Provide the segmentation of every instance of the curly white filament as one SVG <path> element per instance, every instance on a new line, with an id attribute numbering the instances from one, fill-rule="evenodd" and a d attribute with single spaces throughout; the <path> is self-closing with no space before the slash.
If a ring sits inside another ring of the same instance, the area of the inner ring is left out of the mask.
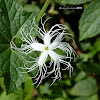
<path id="1" fill-rule="evenodd" d="M 22 41 L 27 43 L 25 44 L 21 44 L 21 46 L 20 48 L 16 47 L 15 43 L 12 40 L 10 43 L 12 49 L 13 47 L 13 49 L 21 52 L 27 55 L 28 54 L 33 52 L 31 51 L 39 51 L 41 52 L 39 57 L 37 58 L 33 58 L 32 57 L 33 61 L 29 61 L 23 58 L 25 61 L 29 63 L 34 62 L 34 63 L 29 69 L 24 63 L 24 68 L 20 67 L 23 69 L 27 69 L 28 70 L 27 72 L 30 72 L 38 68 L 38 72 L 35 77 L 31 77 L 34 78 L 35 78 L 35 82 L 33 84 L 39 83 L 37 87 L 41 84 L 42 80 L 49 76 L 50 74 L 54 74 L 56 76 L 51 78 L 53 78 L 53 83 L 51 85 L 58 79 L 61 80 L 61 69 L 64 70 L 69 70 L 69 75 L 71 78 L 71 73 L 73 70 L 73 68 L 70 63 L 72 59 L 75 59 L 75 55 L 76 53 L 72 47 L 71 47 L 69 43 L 65 42 L 63 42 L 61 41 L 65 38 L 66 34 L 69 39 L 71 35 L 72 34 L 66 33 L 66 29 L 68 29 L 68 27 L 64 25 L 60 24 L 57 24 L 51 27 L 51 28 L 47 33 L 44 27 L 45 24 L 48 19 L 43 23 L 41 17 L 41 21 L 42 29 L 38 27 L 35 23 L 35 19 L 33 19 L 33 26 L 30 22 L 31 28 L 31 29 L 29 33 L 26 33 L 25 30 L 28 26 L 23 26 L 20 32 L 21 32 L 22 37 Z M 30 34 L 33 29 L 39 33 L 39 38 L 42 39 L 43 43 L 40 43 Z M 66 53 L 66 55 L 61 55 L 56 53 L 54 50 L 56 49 L 58 48 Z M 46 64 L 46 61 L 48 56 L 52 57 L 51 58 L 51 60 L 48 67 Z M 66 68 L 62 68 L 61 64 L 67 65 L 66 66 Z M 49 67 L 50 68 L 53 67 L 51 71 L 48 71 Z M 74 57 L 71 56 L 74 55 Z M 27 73 L 26 72 L 22 72 L 25 73 Z"/>

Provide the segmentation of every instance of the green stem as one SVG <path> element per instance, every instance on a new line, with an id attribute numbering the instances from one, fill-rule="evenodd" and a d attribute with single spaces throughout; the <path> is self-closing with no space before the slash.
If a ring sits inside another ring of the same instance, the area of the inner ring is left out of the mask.
<path id="1" fill-rule="evenodd" d="M 20 95 L 20 100 L 24 100 L 24 83 L 22 83 L 22 87 Z"/>
<path id="2" fill-rule="evenodd" d="M 51 0 L 46 0 L 46 1 L 39 14 L 37 18 L 37 22 L 39 22 L 44 13 L 48 6 Z"/>

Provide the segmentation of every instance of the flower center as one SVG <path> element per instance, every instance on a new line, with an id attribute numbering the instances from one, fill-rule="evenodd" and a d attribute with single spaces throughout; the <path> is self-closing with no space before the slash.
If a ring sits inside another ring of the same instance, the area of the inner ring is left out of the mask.
<path id="1" fill-rule="evenodd" d="M 45 50 L 48 51 L 49 49 L 48 45 L 47 47 L 46 45 Z"/>

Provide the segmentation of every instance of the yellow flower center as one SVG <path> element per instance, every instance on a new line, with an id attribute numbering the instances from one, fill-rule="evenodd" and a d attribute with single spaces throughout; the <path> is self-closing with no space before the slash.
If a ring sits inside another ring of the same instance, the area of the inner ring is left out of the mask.
<path id="1" fill-rule="evenodd" d="M 45 50 L 48 51 L 49 49 L 48 45 L 47 47 L 46 45 Z"/>

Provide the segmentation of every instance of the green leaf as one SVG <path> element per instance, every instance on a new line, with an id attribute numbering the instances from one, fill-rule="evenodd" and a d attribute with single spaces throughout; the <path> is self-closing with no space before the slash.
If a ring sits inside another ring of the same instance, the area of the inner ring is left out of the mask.
<path id="1" fill-rule="evenodd" d="M 37 97 L 36 100 L 51 100 L 49 98 L 43 97 L 45 98 Z"/>
<path id="2" fill-rule="evenodd" d="M 4 78 L 2 77 L 0 77 L 0 86 L 2 90 L 6 89 L 4 87 L 4 83 L 3 85 Z"/>
<path id="3" fill-rule="evenodd" d="M 86 73 L 82 71 L 81 70 L 77 76 L 76 75 L 75 81 L 77 82 L 81 80 L 86 77 Z"/>
<path id="4" fill-rule="evenodd" d="M 11 40 L 13 36 L 17 35 L 17 37 L 19 33 L 20 35 L 20 30 L 23 24 L 24 25 L 28 25 L 30 24 L 29 21 L 30 19 L 32 23 L 34 15 L 31 13 L 27 13 L 23 12 L 22 6 L 19 4 L 14 0 L 9 0 L 11 1 L 7 0 L 2 0 L 2 3 L 1 8 L 2 12 L 0 14 L 0 33 L 9 41 Z"/>
<path id="5" fill-rule="evenodd" d="M 92 1 L 93 0 L 67 0 L 67 4 L 74 4 L 72 5 L 84 4 L 84 3 Z"/>
<path id="6" fill-rule="evenodd" d="M 2 75 L 5 70 L 5 66 L 9 67 L 9 63 L 8 62 L 10 58 L 11 52 L 11 51 L 12 50 L 8 49 L 4 51 L 0 54 L 0 75 Z"/>
<path id="7" fill-rule="evenodd" d="M 18 88 L 17 91 L 15 91 L 12 93 L 8 95 L 6 95 L 6 93 L 5 89 L 2 90 L 5 90 L 1 92 L 0 95 L 0 100 L 12 100 L 13 97 L 13 100 L 19 100 L 20 98 L 20 96 L 21 88 Z M 2 80 L 3 80 L 3 78 L 2 76 L 2 79 L 0 78 L 0 82 L 1 83 L 0 86 L 2 86 L 4 89 L 4 86 L 3 81 L 1 81 Z"/>
<path id="8" fill-rule="evenodd" d="M 100 64 L 94 63 L 78 63 L 77 65 L 80 69 L 89 74 L 94 73 L 92 74 L 100 75 Z"/>
<path id="9" fill-rule="evenodd" d="M 99 47 L 100 43 L 100 38 L 96 40 L 93 46 L 93 50 L 97 51 L 95 52 L 100 52 L 100 45 Z"/>
<path id="10" fill-rule="evenodd" d="M 19 96 L 13 93 L 7 96 L 6 95 L 6 91 L 2 92 L 2 94 L 0 96 L 0 100 L 12 100 L 13 97 L 13 100 L 19 100 L 18 96 L 19 98 Z"/>
<path id="11" fill-rule="evenodd" d="M 17 0 L 17 2 L 24 5 L 25 4 L 29 1 L 27 0 Z"/>
<path id="12" fill-rule="evenodd" d="M 17 0 L 0 0 L 0 6 L 1 10 L 0 15 L 0 74 L 1 76 L 4 72 L 4 82 L 7 94 L 11 93 L 12 92 L 20 86 L 25 80 L 25 75 L 26 74 L 20 73 L 24 71 L 20 68 L 18 67 L 23 67 L 25 62 L 22 58 L 22 54 L 19 52 L 15 51 L 10 48 L 10 44 L 9 44 L 11 40 L 15 40 L 16 44 L 17 44 L 20 42 L 16 40 L 21 40 L 22 37 L 20 31 L 23 25 L 24 25 L 28 26 L 26 30 L 25 31 L 27 34 L 27 31 L 31 29 L 30 24 L 30 23 L 35 27 L 33 23 L 34 14 L 32 13 L 23 12 L 22 6 L 15 1 Z M 34 30 L 32 30 L 30 34 L 33 35 L 37 36 L 37 32 Z M 34 74 L 34 71 L 33 72 Z"/>
<path id="13" fill-rule="evenodd" d="M 25 84 L 24 93 L 25 95 L 24 100 L 29 100 L 30 99 L 31 100 L 32 98 L 32 94 L 34 87 L 35 86 L 31 84 L 33 84 L 32 79 L 29 79 L 31 78 L 27 75 L 25 79 Z"/>
<path id="14" fill-rule="evenodd" d="M 94 95 L 87 97 L 79 97 L 73 100 L 99 100 L 98 95 L 99 94 L 94 94 Z"/>
<path id="15" fill-rule="evenodd" d="M 4 52 L 4 50 L 8 49 L 10 45 L 8 44 L 0 44 L 0 54 Z"/>
<path id="16" fill-rule="evenodd" d="M 0 44 L 9 44 L 9 43 L 5 37 L 0 33 Z"/>
<path id="17" fill-rule="evenodd" d="M 76 83 L 72 89 L 70 90 L 70 94 L 74 96 L 89 96 L 97 92 L 98 88 L 97 87 L 96 80 L 92 78 L 88 77 L 90 78 L 87 78 Z"/>
<path id="18" fill-rule="evenodd" d="M 35 5 L 31 4 L 26 4 L 25 6 L 24 4 L 24 9 L 23 7 L 24 11 L 31 12 L 33 12 L 37 17 L 40 11 L 40 9 L 37 5 L 33 4 Z"/>
<path id="19" fill-rule="evenodd" d="M 19 67 L 23 66 L 23 62 L 24 63 L 22 58 L 22 54 L 18 52 L 12 52 L 10 56 L 10 60 L 7 61 L 7 63 L 5 63 L 5 80 L 4 81 L 7 93 L 8 94 L 18 88 L 23 81 L 24 83 L 25 76 L 26 75 L 21 73 L 22 71 L 21 67 L 20 69 Z"/>
<path id="20" fill-rule="evenodd" d="M 87 46 L 85 45 L 83 44 L 85 43 L 81 43 L 82 47 L 81 45 L 83 51 L 84 46 L 85 48 L 86 49 L 87 47 L 88 46 L 88 48 L 87 50 L 88 50 L 90 51 L 86 53 L 82 53 L 80 56 L 80 60 L 81 58 L 82 62 L 87 62 L 88 60 L 93 58 L 96 54 L 100 52 L 100 45 L 99 47 L 100 43 L 100 39 L 99 38 L 95 40 L 97 41 L 94 42 L 94 44 L 90 45 L 87 45 Z"/>
<path id="21" fill-rule="evenodd" d="M 80 35 L 79 39 L 80 41 L 85 39 L 93 37 L 99 34 L 100 32 L 100 27 L 99 29 L 100 23 L 100 12 L 99 14 L 100 10 L 100 0 L 94 0 L 94 1 L 90 3 L 86 9 L 85 9 L 79 22 L 79 27 Z"/>
<path id="22" fill-rule="evenodd" d="M 66 100 L 63 98 L 55 98 L 57 99 L 53 99 L 56 100 Z"/>
<path id="23" fill-rule="evenodd" d="M 89 50 L 89 49 L 91 46 L 91 42 L 90 41 L 88 42 L 84 43 L 86 42 L 81 42 L 80 45 L 82 50 L 85 51 Z M 85 47 L 85 48 L 84 49 L 84 47 Z"/>
<path id="24" fill-rule="evenodd" d="M 46 83 L 42 86 L 41 84 L 40 88 L 40 92 L 42 95 L 46 94 L 50 95 L 51 93 L 51 91 L 49 87 L 51 85 L 48 83 Z"/>
<path id="25" fill-rule="evenodd" d="M 80 60 L 81 58 L 83 62 L 87 62 L 88 60 L 93 58 L 97 52 L 95 51 L 97 50 L 93 50 L 88 53 L 82 53 L 80 56 Z"/>
<path id="26" fill-rule="evenodd" d="M 61 5 L 65 6 L 66 4 L 70 4 L 75 5 L 84 4 L 84 3 L 92 1 L 93 0 L 55 0 L 55 2 Z"/>
<path id="27" fill-rule="evenodd" d="M 4 63 L 8 60 L 11 53 L 10 52 L 9 48 L 10 46 L 8 40 L 5 40 L 7 39 L 0 34 L 0 76 L 3 74 L 4 70 L 3 65 L 4 67 Z"/>

